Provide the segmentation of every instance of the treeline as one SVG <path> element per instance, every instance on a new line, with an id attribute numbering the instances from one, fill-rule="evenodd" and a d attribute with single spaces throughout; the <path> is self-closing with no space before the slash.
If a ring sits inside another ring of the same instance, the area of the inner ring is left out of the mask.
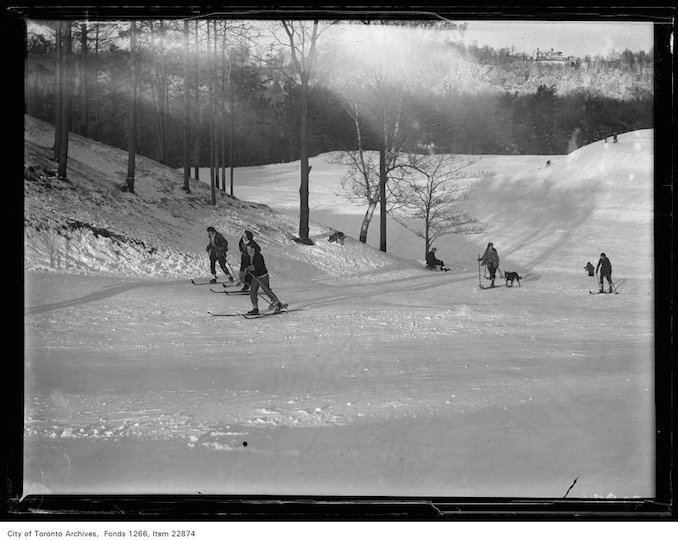
<path id="1" fill-rule="evenodd" d="M 274 69 L 286 60 L 272 50 L 263 58 L 255 50 L 256 31 L 243 23 L 214 22 L 208 37 L 206 21 L 185 23 L 173 21 L 138 21 L 135 64 L 137 152 L 175 168 L 184 165 L 185 110 L 190 110 L 190 167 L 213 163 L 223 168 L 299 160 L 300 147 L 299 121 L 303 99 L 301 89 Z M 404 150 L 489 154 L 561 154 L 614 133 L 653 127 L 653 96 L 646 83 L 651 77 L 652 69 L 649 54 L 624 52 L 609 58 L 580 59 L 578 69 L 546 69 L 511 51 L 451 45 L 475 62 L 503 67 L 484 77 L 488 83 L 478 93 L 450 87 L 405 95 L 402 102 L 419 131 Z M 131 76 L 128 25 L 84 23 L 72 23 L 70 86 L 71 131 L 120 148 L 128 147 Z M 308 154 L 356 149 L 356 133 L 353 119 L 346 112 L 343 99 L 328 85 L 316 80 L 308 89 Z M 57 51 L 53 25 L 43 24 L 40 32 L 28 33 L 25 113 L 54 123 L 58 113 Z M 614 70 L 621 69 L 634 76 L 622 99 L 580 83 L 581 70 L 593 69 L 598 77 L 614 80 Z M 362 126 L 362 147 L 378 149 L 380 137 L 369 124 Z M 535 88 L 523 86 L 518 90 L 506 82 L 508 72 L 522 82 L 538 83 Z M 185 66 L 187 47 L 191 54 L 189 66 Z"/>
<path id="2" fill-rule="evenodd" d="M 615 51 L 606 55 L 587 55 L 582 58 L 575 57 L 568 55 L 566 51 L 562 51 L 563 55 L 567 60 L 563 63 L 563 67 L 587 70 L 592 69 L 601 70 L 619 70 L 642 74 L 653 71 L 653 51 L 633 51 L 626 49 L 622 51 Z M 526 62 L 531 62 L 527 65 L 540 66 L 539 62 L 534 63 L 536 51 L 532 54 L 517 51 L 513 48 L 504 48 L 496 49 L 488 45 L 480 47 L 476 43 L 469 44 L 449 42 L 449 47 L 465 57 L 470 58 L 481 64 L 509 67 L 521 63 L 524 67 Z"/>
<path id="3" fill-rule="evenodd" d="M 433 147 L 437 152 L 471 154 L 566 154 L 582 146 L 615 134 L 633 130 L 653 128 L 653 99 L 649 96 L 641 96 L 632 100 L 620 100 L 603 96 L 599 93 L 586 89 L 564 96 L 558 95 L 556 87 L 540 85 L 534 94 L 512 93 L 450 96 L 444 101 L 433 106 L 429 103 L 429 118 L 438 118 L 431 125 L 430 134 L 426 136 L 429 148 Z"/>

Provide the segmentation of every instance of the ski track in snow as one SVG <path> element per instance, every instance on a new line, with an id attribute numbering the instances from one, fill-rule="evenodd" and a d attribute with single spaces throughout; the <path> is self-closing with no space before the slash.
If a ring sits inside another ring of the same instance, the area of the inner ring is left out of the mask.
<path id="1" fill-rule="evenodd" d="M 311 182 L 313 214 L 330 221 L 311 224 L 312 247 L 294 243 L 297 166 L 292 164 L 245 168 L 237 172 L 243 201 L 220 193 L 217 208 L 208 204 L 208 187 L 192 180 L 192 195 L 182 193 L 180 174 L 140 157 L 137 196 L 119 191 L 127 154 L 72 135 L 72 184 L 52 179 L 25 181 L 25 439 L 41 464 L 26 471 L 33 490 L 44 493 L 59 490 L 58 467 L 50 472 L 50 450 L 74 442 L 108 444 L 178 443 L 199 462 L 210 452 L 275 459 L 305 459 L 290 466 L 290 474 L 311 483 L 314 474 L 330 474 L 320 465 L 333 459 L 350 460 L 335 468 L 344 488 L 361 493 L 370 477 L 379 493 L 416 484 L 463 493 L 478 488 L 485 496 L 541 475 L 543 488 L 529 483 L 528 492 L 562 495 L 576 475 L 582 476 L 570 497 L 615 492 L 619 497 L 646 493 L 644 473 L 651 470 L 652 427 L 646 421 L 652 407 L 653 333 L 651 130 L 621 135 L 618 145 L 595 143 L 566 156 L 551 156 L 552 166 L 542 170 L 543 156 L 487 156 L 480 160 L 471 203 L 489 225 L 482 237 L 453 235 L 435 243 L 452 272 L 427 272 L 419 260 L 422 241 L 392 225 L 392 256 L 348 237 L 343 246 L 326 240 L 332 231 L 362 220 L 359 208 L 333 208 L 340 173 L 326 155 L 312 158 L 315 183 Z M 229 264 L 238 268 L 237 239 L 244 229 L 253 230 L 264 251 L 274 292 L 296 312 L 256 320 L 210 317 L 206 311 L 243 313 L 251 308 L 249 296 L 216 295 L 190 283 L 190 277 L 207 278 L 206 226 L 223 231 L 230 243 Z M 507 288 L 499 275 L 496 289 L 480 290 L 476 257 L 490 238 L 500 251 L 501 268 L 521 273 L 521 287 Z M 611 256 L 618 295 L 591 296 L 597 282 L 582 270 L 603 249 Z M 50 126 L 26 117 L 27 162 L 45 163 L 51 141 Z M 512 451 L 513 473 L 493 469 L 499 453 Z M 250 468 L 251 477 L 233 489 L 268 487 Z M 552 472 L 552 456 L 563 455 L 558 472 Z M 457 481 L 443 483 L 445 466 Z"/>

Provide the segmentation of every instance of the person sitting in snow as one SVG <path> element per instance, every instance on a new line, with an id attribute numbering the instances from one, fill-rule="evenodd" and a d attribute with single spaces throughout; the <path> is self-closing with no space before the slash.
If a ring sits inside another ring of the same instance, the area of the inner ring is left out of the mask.
<path id="1" fill-rule="evenodd" d="M 241 259 L 239 271 L 239 283 L 243 284 L 241 291 L 244 292 L 248 292 L 251 284 L 252 276 L 245 270 L 250 264 L 250 259 L 247 250 L 247 243 L 253 240 L 253 233 L 246 229 L 239 241 L 239 250 L 241 254 Z"/>
<path id="2" fill-rule="evenodd" d="M 612 268 L 610 260 L 607 258 L 605 253 L 601 253 L 600 258 L 596 267 L 596 275 L 600 269 L 599 279 L 600 287 L 599 293 L 604 293 L 604 279 L 608 281 L 609 288 L 608 292 L 611 293 L 613 292 L 613 287 L 611 278 Z"/>
<path id="3" fill-rule="evenodd" d="M 493 246 L 493 242 L 489 242 L 487 246 L 486 250 L 482 257 L 478 259 L 481 263 L 481 265 L 485 265 L 489 274 L 490 280 L 491 280 L 490 287 L 495 287 L 494 283 L 495 279 L 496 271 L 499 266 L 499 258 L 498 254 L 496 250 Z"/>
<path id="4" fill-rule="evenodd" d="M 426 268 L 433 270 L 439 267 L 439 271 L 449 271 L 449 269 L 444 267 L 444 261 L 437 259 L 436 254 L 437 248 L 433 247 L 427 254 L 426 259 Z"/>
<path id="5" fill-rule="evenodd" d="M 246 314 L 251 315 L 259 315 L 258 302 L 258 292 L 260 287 L 265 295 L 269 297 L 272 306 L 274 307 L 275 311 L 280 311 L 286 306 L 281 303 L 270 287 L 269 277 L 263 256 L 261 254 L 260 246 L 253 240 L 248 242 L 246 247 L 250 262 L 249 266 L 245 269 L 252 277 L 250 288 L 250 298 L 252 303 L 253 309 Z"/>
<path id="6" fill-rule="evenodd" d="M 224 273 L 232 283 L 234 279 L 226 266 L 226 254 L 228 250 L 228 242 L 214 227 L 210 226 L 207 229 L 209 240 L 206 250 L 209 254 L 210 258 L 210 270 L 213 276 L 213 277 L 210 283 L 217 283 L 216 272 L 216 263 L 219 262 L 220 267 Z"/>

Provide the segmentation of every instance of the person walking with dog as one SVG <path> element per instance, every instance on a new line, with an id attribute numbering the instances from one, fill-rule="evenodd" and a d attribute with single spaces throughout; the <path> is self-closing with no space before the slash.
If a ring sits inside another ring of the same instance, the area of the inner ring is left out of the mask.
<path id="1" fill-rule="evenodd" d="M 439 271 L 449 271 L 449 269 L 444 267 L 444 262 L 436 257 L 437 248 L 433 247 L 426 255 L 426 267 L 429 269 L 434 270 L 439 267 Z"/>
<path id="2" fill-rule="evenodd" d="M 247 252 L 247 244 L 251 241 L 253 241 L 253 234 L 250 230 L 245 230 L 243 235 L 239 240 L 239 249 L 241 257 L 239 272 L 239 283 L 244 284 L 240 292 L 245 292 L 249 291 L 252 278 L 246 269 L 250 264 L 249 254 Z"/>
<path id="3" fill-rule="evenodd" d="M 596 267 L 596 273 L 597 275 L 600 269 L 599 279 L 600 287 L 599 293 L 604 293 L 604 279 L 608 281 L 609 288 L 608 292 L 611 293 L 613 292 L 613 286 L 611 278 L 612 268 L 611 262 L 607 257 L 604 251 L 601 255 Z"/>
<path id="4" fill-rule="evenodd" d="M 265 295 L 269 297 L 272 306 L 274 306 L 275 311 L 281 311 L 286 305 L 281 303 L 270 287 L 268 271 L 263 257 L 261 254 L 261 247 L 252 239 L 246 246 L 250 264 L 246 267 L 246 271 L 252 276 L 250 287 L 250 299 L 252 303 L 253 309 L 246 314 L 251 315 L 259 315 L 258 302 L 258 295 L 260 287 Z"/>
<path id="5" fill-rule="evenodd" d="M 210 283 L 217 283 L 216 270 L 216 263 L 218 262 L 221 269 L 228 278 L 231 283 L 234 279 L 227 267 L 226 254 L 228 250 L 228 243 L 222 234 L 217 231 L 212 225 L 206 228 L 208 234 L 209 240 L 206 250 L 208 252 L 210 259 L 210 270 L 213 277 L 210 281 Z"/>
<path id="6" fill-rule="evenodd" d="M 485 251 L 482 257 L 478 258 L 481 265 L 485 265 L 489 274 L 489 277 L 491 281 L 490 288 L 495 287 L 494 280 L 495 282 L 496 271 L 499 266 L 499 257 L 497 252 L 494 247 L 492 242 L 489 242 Z"/>

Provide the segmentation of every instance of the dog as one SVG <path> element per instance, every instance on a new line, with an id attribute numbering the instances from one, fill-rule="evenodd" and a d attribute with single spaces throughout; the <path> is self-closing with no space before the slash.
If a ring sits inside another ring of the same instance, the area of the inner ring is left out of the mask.
<path id="1" fill-rule="evenodd" d="M 343 245 L 345 240 L 346 236 L 343 232 L 337 231 L 330 235 L 328 239 L 328 242 L 335 242 L 340 244 Z"/>
<path id="2" fill-rule="evenodd" d="M 517 272 L 506 272 L 505 270 L 504 274 L 504 278 L 506 281 L 505 286 L 508 287 L 512 287 L 513 285 L 514 280 L 518 282 L 519 287 L 521 286 L 520 283 L 520 279 L 522 279 L 522 276 L 519 276 Z"/>

